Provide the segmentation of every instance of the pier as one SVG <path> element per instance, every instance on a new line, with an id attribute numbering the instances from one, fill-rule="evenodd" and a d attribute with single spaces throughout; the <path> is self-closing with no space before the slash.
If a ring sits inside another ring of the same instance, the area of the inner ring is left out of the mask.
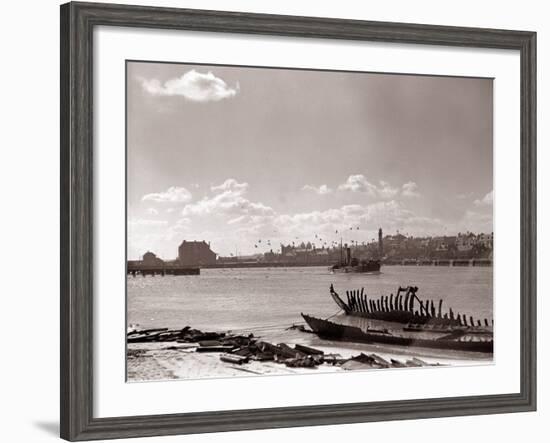
<path id="1" fill-rule="evenodd" d="M 145 276 L 149 275 L 153 276 L 158 275 L 162 276 L 169 275 L 179 276 L 184 275 L 200 275 L 200 268 L 198 267 L 177 266 L 171 265 L 147 265 L 128 262 L 127 269 L 127 275 L 135 276 L 140 275 Z"/>
<path id="2" fill-rule="evenodd" d="M 435 266 L 458 267 L 467 267 L 471 266 L 478 267 L 490 267 L 494 265 L 492 259 L 436 259 L 432 260 L 426 259 L 390 259 L 383 261 L 383 265 L 419 266 Z"/>

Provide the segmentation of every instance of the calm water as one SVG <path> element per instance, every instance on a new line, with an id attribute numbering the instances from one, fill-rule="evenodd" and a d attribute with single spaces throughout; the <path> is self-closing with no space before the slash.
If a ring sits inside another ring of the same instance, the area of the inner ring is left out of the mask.
<path id="1" fill-rule="evenodd" d="M 204 330 L 253 330 L 267 327 L 282 328 L 302 321 L 301 312 L 325 318 L 336 313 L 338 308 L 330 296 L 328 290 L 331 282 L 345 301 L 345 290 L 364 288 L 369 297 L 395 294 L 398 286 L 415 285 L 419 287 L 418 295 L 420 299 L 433 299 L 435 304 L 441 297 L 445 311 L 451 306 L 454 311 L 480 318 L 493 319 L 493 300 L 492 267 L 384 266 L 380 275 L 342 274 L 331 274 L 326 267 L 237 269 L 201 269 L 201 276 L 128 277 L 128 323 L 136 323 L 143 327 L 182 327 L 187 325 Z"/>

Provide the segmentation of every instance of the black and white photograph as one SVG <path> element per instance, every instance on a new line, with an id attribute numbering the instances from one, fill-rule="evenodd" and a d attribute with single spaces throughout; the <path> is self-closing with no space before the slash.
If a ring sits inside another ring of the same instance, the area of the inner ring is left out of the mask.
<path id="1" fill-rule="evenodd" d="M 228 66 L 126 61 L 127 238 L 127 382 L 274 375 L 291 375 L 356 370 L 484 365 L 493 363 L 494 296 L 493 291 L 493 78 L 293 69 L 281 67 Z"/>
<path id="2" fill-rule="evenodd" d="M 434 0 L 376 2 L 338 1 L 160 0 L 27 1 L 5 3 L 3 24 L 2 115 L 2 320 L 2 442 L 39 443 L 70 441 L 178 443 L 409 442 L 435 443 L 520 442 L 530 435 L 543 435 L 550 421 L 549 393 L 538 375 L 550 367 L 549 326 L 546 294 L 550 288 L 550 198 L 543 198 L 550 185 L 550 148 L 550 130 L 550 88 L 546 86 L 550 61 L 550 9 L 542 2 L 471 2 L 453 8 Z"/>

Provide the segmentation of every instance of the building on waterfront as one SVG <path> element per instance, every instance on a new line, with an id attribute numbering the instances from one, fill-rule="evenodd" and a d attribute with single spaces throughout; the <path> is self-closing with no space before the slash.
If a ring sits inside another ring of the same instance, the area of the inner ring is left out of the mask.
<path id="1" fill-rule="evenodd" d="M 157 257 L 153 252 L 149 251 L 148 251 L 143 255 L 142 259 L 141 264 L 148 266 L 161 266 L 165 263 L 164 262 L 161 258 Z"/>
<path id="2" fill-rule="evenodd" d="M 386 236 L 380 227 L 378 233 L 378 238 L 373 238 L 369 241 L 352 240 L 349 246 L 351 255 L 359 260 L 381 259 L 385 264 L 400 263 L 406 260 L 414 261 L 488 259 L 492 259 L 493 233 L 487 234 L 483 233 L 477 234 L 469 232 L 452 235 L 415 237 L 411 235 L 398 233 Z M 297 266 L 318 266 L 339 263 L 342 259 L 342 250 L 340 245 L 335 242 L 329 247 L 317 247 L 315 243 L 308 241 L 286 244 L 280 244 L 280 251 L 275 251 L 271 248 L 268 252 L 247 256 L 241 256 L 219 257 L 215 260 L 215 255 L 209 248 L 209 244 L 202 242 L 184 242 L 180 248 L 179 261 L 187 265 L 209 264 L 214 262 L 224 264 L 235 262 L 247 262 L 267 265 L 271 264 Z M 189 257 L 185 258 L 184 245 L 186 245 Z M 200 249 L 195 251 L 190 245 Z"/>
<path id="3" fill-rule="evenodd" d="M 211 265 L 216 263 L 216 253 L 210 249 L 210 244 L 204 241 L 188 241 L 184 240 L 178 248 L 178 260 L 182 266 L 190 266 Z"/>
<path id="4" fill-rule="evenodd" d="M 165 262 L 154 253 L 150 251 L 147 251 L 143 256 L 141 260 L 141 264 L 148 266 L 162 266 Z"/>
<path id="5" fill-rule="evenodd" d="M 386 250 L 390 249 L 395 250 L 404 249 L 406 240 L 407 240 L 407 237 L 397 232 L 397 234 L 393 235 L 387 235 L 384 239 L 384 246 Z"/>
<path id="6" fill-rule="evenodd" d="M 156 256 L 152 251 L 148 251 L 142 256 L 141 260 L 128 260 L 126 264 L 130 267 L 155 267 L 164 266 L 169 263 Z"/>
<path id="7" fill-rule="evenodd" d="M 279 254 L 275 253 L 272 248 L 270 251 L 263 254 L 263 261 L 270 263 L 273 263 L 279 261 Z"/>
<path id="8" fill-rule="evenodd" d="M 474 247 L 476 243 L 476 236 L 472 233 L 469 232 L 465 234 L 459 233 L 456 239 L 456 249 L 460 252 L 471 251 Z"/>
<path id="9" fill-rule="evenodd" d="M 483 233 L 479 234 L 477 239 L 478 243 L 487 249 L 488 249 L 492 250 L 493 246 L 493 233 L 487 234 Z"/>
<path id="10" fill-rule="evenodd" d="M 302 243 L 296 247 L 293 243 L 288 245 L 281 244 L 281 254 L 276 254 L 271 251 L 264 254 L 264 261 L 269 262 L 278 262 L 294 264 L 319 265 L 325 265 L 329 264 L 334 260 L 334 256 L 340 253 L 335 248 L 331 249 L 324 247 L 318 248 L 310 242 Z"/>

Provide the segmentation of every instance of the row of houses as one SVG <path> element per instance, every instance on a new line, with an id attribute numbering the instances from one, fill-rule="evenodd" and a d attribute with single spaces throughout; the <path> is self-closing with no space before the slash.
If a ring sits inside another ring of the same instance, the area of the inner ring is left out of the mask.
<path id="1" fill-rule="evenodd" d="M 482 233 L 478 234 L 468 232 L 464 233 L 460 233 L 455 236 L 413 237 L 408 237 L 401 234 L 384 237 L 384 253 L 385 257 L 394 259 L 423 258 L 445 258 L 449 259 L 456 258 L 491 258 L 493 247 L 493 234 Z"/>

